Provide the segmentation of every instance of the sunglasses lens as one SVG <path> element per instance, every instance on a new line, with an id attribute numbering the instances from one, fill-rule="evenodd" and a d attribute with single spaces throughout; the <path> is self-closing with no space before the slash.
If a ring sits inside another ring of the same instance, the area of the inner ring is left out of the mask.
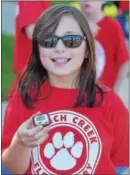
<path id="1" fill-rule="evenodd" d="M 56 46 L 58 40 L 57 37 L 53 36 L 47 36 L 44 40 L 40 40 L 39 42 L 40 46 L 47 48 L 52 48 Z"/>
<path id="2" fill-rule="evenodd" d="M 65 46 L 69 48 L 75 48 L 80 46 L 82 42 L 83 38 L 82 36 L 78 35 L 68 35 L 61 37 L 61 38 Z M 40 46 L 43 47 L 48 48 L 52 48 L 56 47 L 57 43 L 59 39 L 57 36 L 46 36 L 45 38 L 40 40 L 39 43 Z"/>
<path id="3" fill-rule="evenodd" d="M 69 48 L 75 48 L 80 46 L 83 39 L 82 36 L 78 35 L 67 35 L 69 36 L 64 36 L 63 39 L 64 45 Z"/>

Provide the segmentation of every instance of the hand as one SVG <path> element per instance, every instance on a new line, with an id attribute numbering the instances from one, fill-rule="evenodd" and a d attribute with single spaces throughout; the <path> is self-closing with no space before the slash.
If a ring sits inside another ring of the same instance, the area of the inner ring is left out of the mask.
<path id="1" fill-rule="evenodd" d="M 20 143 L 27 147 L 32 148 L 37 146 L 41 144 L 46 140 L 48 136 L 48 132 L 50 128 L 50 126 L 44 127 L 41 125 L 34 127 L 32 121 L 32 117 L 36 116 L 38 113 L 34 115 L 23 123 L 18 129 L 16 134 L 17 136 L 16 142 Z"/>

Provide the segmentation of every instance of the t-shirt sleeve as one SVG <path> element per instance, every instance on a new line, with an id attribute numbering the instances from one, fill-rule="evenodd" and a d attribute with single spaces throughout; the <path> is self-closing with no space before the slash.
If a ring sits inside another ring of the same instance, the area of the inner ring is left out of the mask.
<path id="1" fill-rule="evenodd" d="M 114 139 L 111 154 L 111 158 L 114 164 L 119 167 L 120 166 L 128 166 L 129 164 L 128 158 L 129 152 L 128 147 L 129 143 L 128 145 L 129 136 L 128 132 L 129 124 L 129 118 L 128 111 L 119 97 L 115 93 L 111 99 L 111 115 L 113 119 Z"/>
<path id="2" fill-rule="evenodd" d="M 18 97 L 14 96 L 11 98 L 10 98 L 7 106 L 5 114 L 3 127 L 2 140 L 2 150 L 6 149 L 10 144 L 12 139 L 20 124 L 20 113 L 19 108 L 20 110 L 20 105 Z"/>
<path id="3" fill-rule="evenodd" d="M 115 41 L 116 48 L 114 49 L 116 49 L 116 53 L 115 58 L 116 58 L 115 62 L 116 60 L 117 69 L 119 69 L 122 64 L 129 60 L 128 51 L 127 45 L 126 44 L 125 37 L 123 32 L 123 28 L 122 30 L 120 23 L 117 21 L 116 20 L 115 31 L 115 36 L 114 36 L 116 40 Z"/>
<path id="4" fill-rule="evenodd" d="M 39 1 L 38 2 L 34 1 L 29 2 L 19 2 L 19 7 L 20 5 L 20 3 L 22 3 L 22 7 L 18 9 L 20 9 L 17 19 L 17 20 L 21 29 L 27 26 L 27 25 L 34 24 L 43 11 L 44 11 L 51 6 L 50 2 L 48 1 L 43 2 Z"/>

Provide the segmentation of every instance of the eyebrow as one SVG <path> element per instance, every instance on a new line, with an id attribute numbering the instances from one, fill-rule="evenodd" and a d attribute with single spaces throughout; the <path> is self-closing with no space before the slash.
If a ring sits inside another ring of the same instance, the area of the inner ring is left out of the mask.
<path id="1" fill-rule="evenodd" d="M 65 34 L 77 33 L 78 32 L 72 31 L 66 31 Z"/>
<path id="2" fill-rule="evenodd" d="M 64 34 L 63 32 L 63 36 L 67 34 L 71 34 L 82 35 L 80 32 L 76 32 L 71 30 L 66 31 Z"/>

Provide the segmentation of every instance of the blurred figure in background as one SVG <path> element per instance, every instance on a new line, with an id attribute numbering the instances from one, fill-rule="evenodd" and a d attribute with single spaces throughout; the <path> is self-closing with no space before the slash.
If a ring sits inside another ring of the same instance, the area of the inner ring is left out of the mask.
<path id="1" fill-rule="evenodd" d="M 128 72 L 128 51 L 122 29 L 118 21 L 107 16 L 105 16 L 102 10 L 102 6 L 106 1 L 98 1 L 93 2 L 87 1 L 81 1 L 79 0 L 82 10 L 85 13 L 89 23 L 93 23 L 97 25 L 98 26 L 98 30 L 95 36 L 95 39 L 103 46 L 105 53 L 105 59 L 104 70 L 102 74 L 99 79 L 100 82 L 110 88 L 113 88 L 117 93 L 123 80 L 127 74 Z"/>
<path id="2" fill-rule="evenodd" d="M 44 10 L 45 10 L 52 5 L 50 3 L 49 1 L 37 1 L 39 2 L 31 1 L 33 2 L 25 1 L 19 1 L 17 2 L 16 21 L 16 31 L 15 38 L 14 57 L 14 72 L 19 75 L 25 67 L 27 64 L 30 56 L 31 50 L 32 35 L 35 23 L 37 19 Z"/>
<path id="3" fill-rule="evenodd" d="M 125 37 L 126 37 L 127 41 L 129 40 L 129 1 L 118 1 L 120 14 L 119 14 L 117 18 L 121 25 L 123 29 Z"/>
<path id="4" fill-rule="evenodd" d="M 124 32 L 125 37 L 128 41 L 129 39 L 129 1 L 107 1 L 107 3 L 103 4 L 102 8 L 104 13 L 105 13 L 105 15 L 115 18 L 119 21 L 121 25 Z"/>
<path id="5" fill-rule="evenodd" d="M 32 2 L 26 1 L 18 1 L 16 7 L 16 27 L 14 43 L 14 57 L 13 66 L 13 70 L 16 75 L 17 76 L 15 81 L 14 81 L 11 89 L 9 93 L 8 97 L 11 97 L 17 86 L 17 83 L 20 75 L 26 66 L 29 60 L 31 54 L 32 40 L 32 35 L 35 23 L 37 19 L 41 14 L 44 11 L 51 6 L 51 5 L 50 1 L 37 1 L 39 2 L 33 1 Z"/>
<path id="6" fill-rule="evenodd" d="M 118 8 L 119 4 L 118 6 L 118 1 L 105 1 L 107 2 L 102 5 L 102 9 L 103 11 L 106 16 L 109 16 L 113 18 L 117 18 L 118 14 Z"/>
<path id="7" fill-rule="evenodd" d="M 95 44 L 95 53 L 96 59 L 95 57 L 96 69 L 97 74 L 96 76 L 96 80 L 97 78 L 98 80 L 101 75 L 104 69 L 105 59 L 105 53 L 104 49 L 100 43 L 101 42 L 99 42 L 95 39 L 94 38 Z M 94 37 L 95 35 L 96 37 L 96 35 L 98 32 L 99 28 L 97 24 L 92 22 L 93 21 L 89 21 L 89 25 L 92 33 Z M 80 5 L 77 1 L 73 2 L 70 2 L 69 5 L 75 7 L 81 11 L 82 11 L 82 9 Z"/>

